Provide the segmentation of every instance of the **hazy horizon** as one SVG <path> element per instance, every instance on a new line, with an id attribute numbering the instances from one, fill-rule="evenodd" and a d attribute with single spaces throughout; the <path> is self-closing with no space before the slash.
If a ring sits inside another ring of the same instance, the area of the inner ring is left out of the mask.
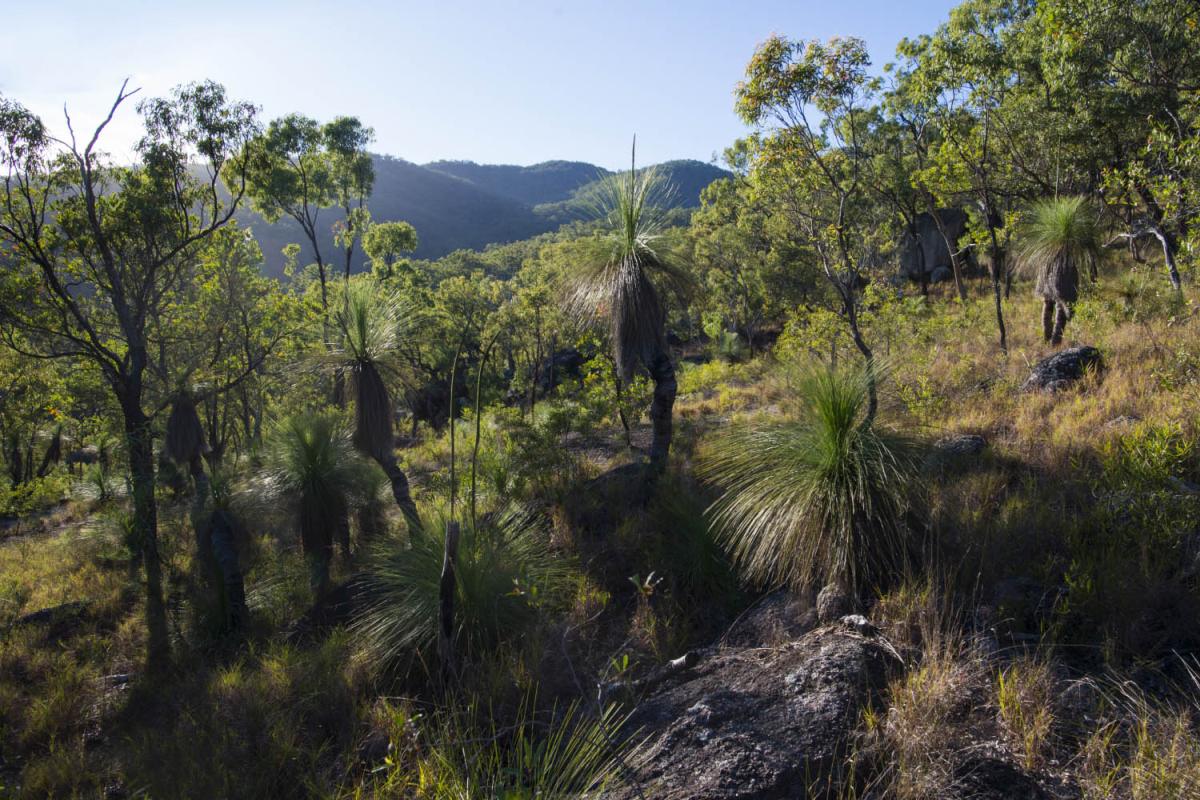
<path id="1" fill-rule="evenodd" d="M 757 44 L 774 32 L 801 39 L 853 34 L 866 39 L 877 69 L 892 58 L 899 39 L 935 29 L 953 4 L 945 0 L 925 0 L 909 5 L 861 0 L 836 5 L 771 1 L 734 6 L 709 0 L 694 3 L 562 2 L 426 4 L 401 2 L 378 10 L 369 3 L 210 3 L 208 17 L 151 2 L 95 3 L 67 0 L 51 15 L 17 7 L 9 12 L 7 45 L 0 52 L 0 92 L 28 106 L 57 133 L 64 133 L 62 105 L 69 107 L 77 134 L 91 132 L 110 106 L 123 79 L 142 89 L 137 98 L 164 94 L 177 84 L 209 78 L 224 83 L 232 97 L 260 104 L 264 120 L 295 111 L 324 120 L 340 114 L 356 115 L 376 131 L 371 151 L 420 164 L 442 160 L 523 166 L 552 160 L 582 161 L 611 169 L 627 164 L 630 139 L 636 133 L 641 164 L 688 158 L 709 162 L 748 129 L 733 114 L 733 90 Z M 127 156 L 139 130 L 133 101 L 114 119 L 101 144 L 117 157 Z"/>

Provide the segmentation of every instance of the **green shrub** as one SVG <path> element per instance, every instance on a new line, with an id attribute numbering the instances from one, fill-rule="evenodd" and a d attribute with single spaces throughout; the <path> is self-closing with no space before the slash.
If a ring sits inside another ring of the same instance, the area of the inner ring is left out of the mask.
<path id="1" fill-rule="evenodd" d="M 877 427 L 864 418 L 868 387 L 863 371 L 835 371 L 818 367 L 806 371 L 796 384 L 799 419 L 735 427 L 717 438 L 704 452 L 699 473 L 724 491 L 709 510 L 722 538 L 750 581 L 766 585 L 786 583 L 798 588 L 836 581 L 855 594 L 903 571 L 908 549 L 906 521 L 915 466 L 908 439 Z"/>
<path id="2" fill-rule="evenodd" d="M 537 620 L 540 607 L 557 604 L 567 595 L 568 562 L 550 550 L 548 527 L 530 512 L 510 510 L 480 517 L 476 525 L 462 521 L 456 572 L 457 586 L 455 605 L 456 636 L 460 650 L 468 657 L 482 655 L 529 629 Z M 352 623 L 352 630 L 359 637 L 373 661 L 381 667 L 398 663 L 403 657 L 430 655 L 437 639 L 438 601 L 447 519 L 435 519 L 406 543 L 394 539 L 378 544 L 370 554 L 361 583 L 371 601 Z"/>

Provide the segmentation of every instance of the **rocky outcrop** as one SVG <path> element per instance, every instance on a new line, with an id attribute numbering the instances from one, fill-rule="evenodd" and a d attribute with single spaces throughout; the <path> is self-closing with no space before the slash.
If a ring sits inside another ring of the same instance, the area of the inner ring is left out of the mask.
<path id="1" fill-rule="evenodd" d="M 998 759 L 981 756 L 966 759 L 957 766 L 953 785 L 945 800 L 1047 800 L 1048 796 L 1033 778 L 1011 763 Z"/>
<path id="2" fill-rule="evenodd" d="M 1031 373 L 1022 386 L 1022 391 L 1056 392 L 1067 388 L 1080 379 L 1091 369 L 1100 369 L 1103 364 L 1101 353 L 1097 348 L 1090 346 L 1077 346 L 1065 349 L 1041 361 L 1033 367 Z"/>
<path id="3" fill-rule="evenodd" d="M 936 442 L 934 447 L 938 455 L 946 457 L 963 457 L 980 455 L 987 446 L 987 441 L 983 436 L 975 434 L 959 434 L 945 437 Z"/>
<path id="4" fill-rule="evenodd" d="M 868 626 L 837 624 L 816 629 L 800 638 L 774 648 L 753 647 L 711 650 L 700 653 L 691 666 L 677 671 L 637 707 L 629 723 L 645 741 L 631 760 L 632 781 L 609 797 L 627 800 L 641 796 L 661 800 L 762 800 L 808 796 L 808 789 L 835 777 L 863 707 L 877 701 L 899 662 L 890 646 Z"/>
<path id="5" fill-rule="evenodd" d="M 915 220 L 915 230 L 907 234 L 902 245 L 900 257 L 900 275 L 915 281 L 926 280 L 932 282 L 951 279 L 953 275 L 949 248 L 933 217 L 928 213 L 920 213 Z M 961 209 L 950 208 L 937 211 L 950 239 L 956 245 L 966 231 L 967 216 Z"/>

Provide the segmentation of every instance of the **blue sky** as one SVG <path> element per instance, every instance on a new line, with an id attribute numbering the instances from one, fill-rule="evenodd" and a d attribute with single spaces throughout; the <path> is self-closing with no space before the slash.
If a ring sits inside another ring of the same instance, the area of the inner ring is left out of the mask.
<path id="1" fill-rule="evenodd" d="M 60 130 L 65 101 L 78 129 L 96 125 L 125 76 L 151 96 L 190 80 L 212 78 L 225 84 L 233 96 L 260 104 L 266 118 L 297 110 L 322 120 L 340 114 L 354 114 L 376 129 L 375 150 L 419 162 L 442 158 L 525 164 L 555 158 L 583 160 L 614 168 L 627 162 L 630 136 L 637 133 L 641 164 L 682 157 L 708 160 L 746 131 L 733 112 L 732 92 L 757 44 L 773 32 L 800 39 L 852 34 L 866 40 L 878 68 L 891 59 L 899 39 L 935 29 L 954 4 L 948 0 L 856 0 L 640 2 L 621 0 L 568 0 L 400 2 L 187 2 L 117 2 L 66 0 L 49 6 L 29 3 L 8 7 L 0 47 L 0 92 L 24 103 Z M 137 118 L 130 104 L 105 139 L 110 153 L 127 153 L 137 134 Z"/>

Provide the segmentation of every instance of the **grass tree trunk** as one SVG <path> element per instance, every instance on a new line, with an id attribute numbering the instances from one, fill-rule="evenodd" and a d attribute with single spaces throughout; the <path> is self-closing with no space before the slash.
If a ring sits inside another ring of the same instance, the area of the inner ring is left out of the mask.
<path id="1" fill-rule="evenodd" d="M 672 417 L 677 388 L 675 370 L 669 352 L 661 349 L 651 360 L 647 367 L 654 385 L 650 414 L 653 431 L 653 436 L 650 453 L 651 466 L 660 473 L 665 470 L 672 440 Z"/>
<path id="2" fill-rule="evenodd" d="M 239 630 L 248 618 L 243 577 L 235 540 L 235 527 L 233 519 L 224 510 L 214 510 L 211 514 L 207 513 L 207 503 L 211 490 L 210 482 L 204 470 L 200 455 L 195 456 L 189 466 L 195 487 L 193 522 L 197 537 L 198 556 L 205 566 L 223 629 L 230 631 Z"/>
<path id="3" fill-rule="evenodd" d="M 393 410 L 391 399 L 377 367 L 372 362 L 363 362 L 353 371 L 356 396 L 356 413 L 355 446 L 378 463 L 389 480 L 394 500 L 402 513 L 411 532 L 421 528 L 420 519 L 407 477 L 400 467 L 394 451 Z"/>
<path id="4" fill-rule="evenodd" d="M 227 630 L 235 631 L 241 629 L 247 621 L 249 616 L 246 601 L 243 576 L 241 570 L 234 536 L 235 526 L 227 512 L 218 510 L 211 517 L 209 535 L 214 562 L 222 583 L 222 609 Z"/>

